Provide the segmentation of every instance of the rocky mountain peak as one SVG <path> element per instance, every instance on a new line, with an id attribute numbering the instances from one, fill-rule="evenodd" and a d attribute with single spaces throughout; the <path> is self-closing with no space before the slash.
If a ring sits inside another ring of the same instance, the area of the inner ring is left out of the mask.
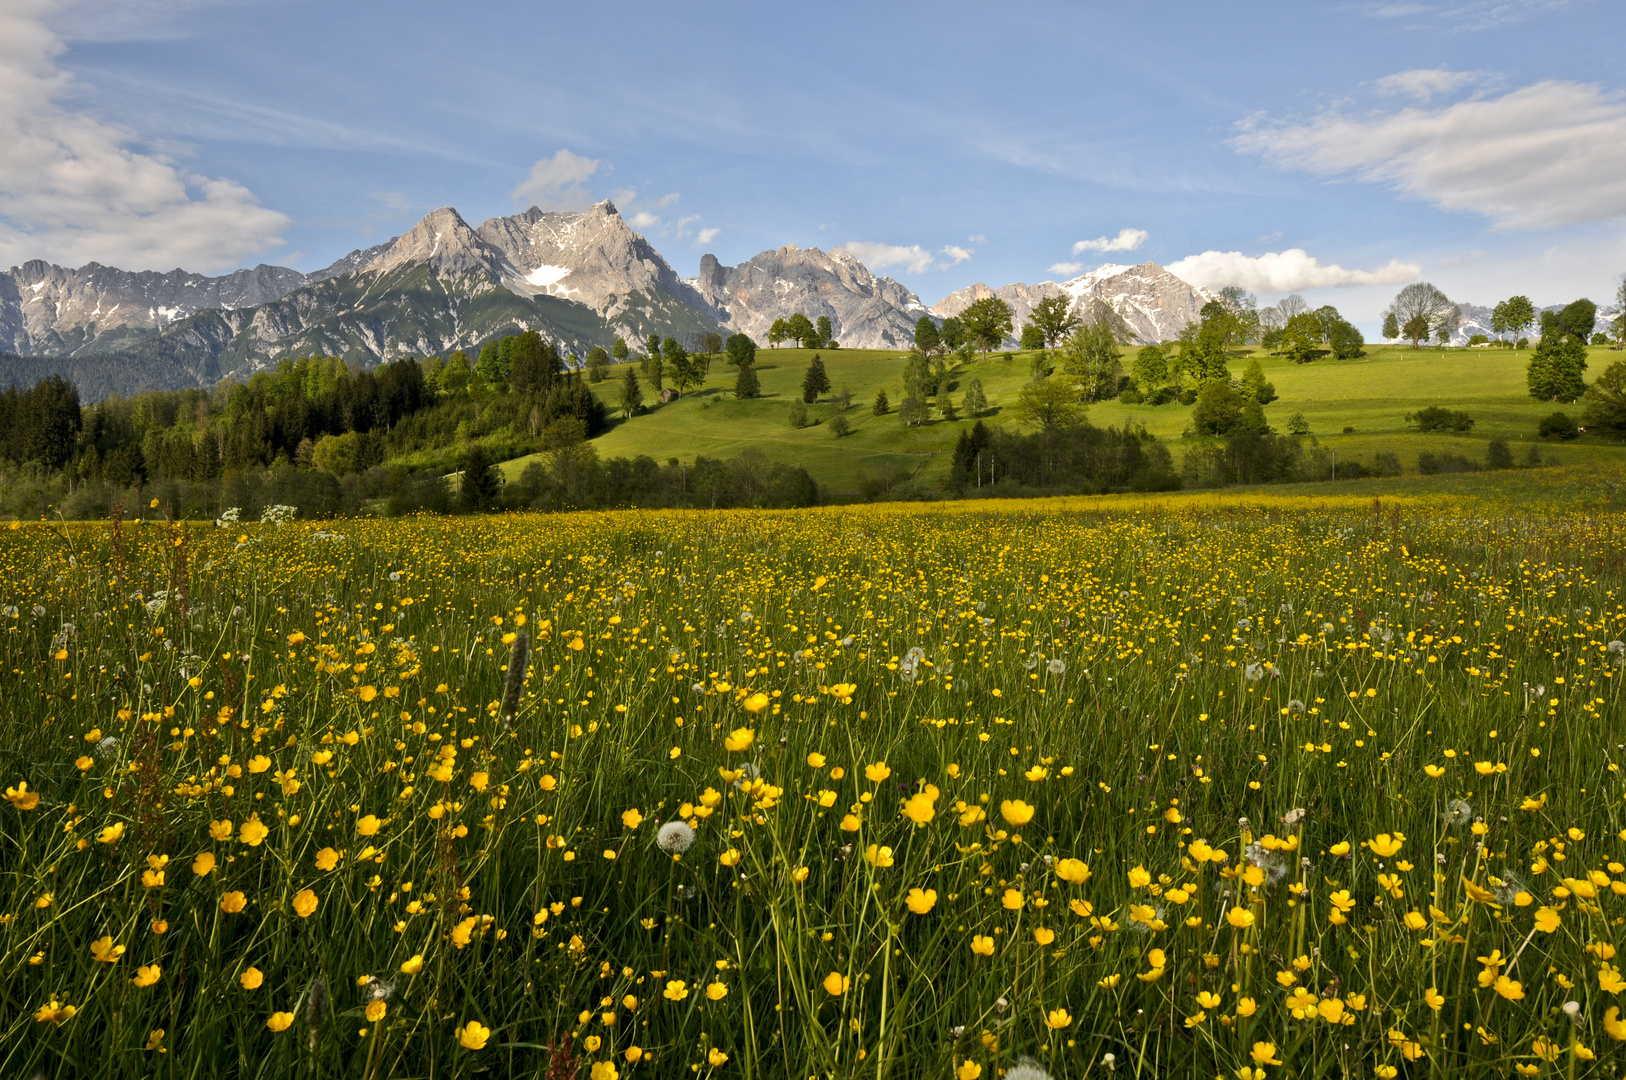
<path id="1" fill-rule="evenodd" d="M 1142 343 L 1172 340 L 1187 323 L 1198 321 L 1201 306 L 1214 297 L 1206 290 L 1190 285 L 1158 264 L 1149 262 L 1134 266 L 1107 264 L 1062 283 L 1047 281 L 1031 286 L 1021 282 L 995 288 L 979 283 L 949 294 L 932 306 L 931 313 L 941 319 L 957 315 L 977 299 L 997 295 L 1012 307 L 1014 325 L 1018 332 L 1040 300 L 1058 295 L 1071 298 L 1075 309 L 1087 307 L 1091 300 L 1099 299 L 1110 305 Z"/>
<path id="2" fill-rule="evenodd" d="M 453 208 L 443 207 L 430 212 L 364 268 L 370 272 L 385 273 L 407 264 L 426 264 L 439 274 L 453 276 L 469 273 L 483 273 L 495 279 L 503 277 L 503 256 L 476 233 Z"/>

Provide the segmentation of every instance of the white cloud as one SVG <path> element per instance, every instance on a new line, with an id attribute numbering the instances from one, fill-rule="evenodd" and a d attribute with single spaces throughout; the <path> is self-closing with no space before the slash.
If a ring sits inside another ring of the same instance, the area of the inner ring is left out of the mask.
<path id="1" fill-rule="evenodd" d="M 849 242 L 833 250 L 844 251 L 858 259 L 873 271 L 894 267 L 901 267 L 911 273 L 919 273 L 955 265 L 971 258 L 975 250 L 949 244 L 937 253 L 927 251 L 918 244 L 905 246 L 868 242 Z"/>
<path id="2" fill-rule="evenodd" d="M 1115 238 L 1102 237 L 1092 240 L 1074 242 L 1072 249 L 1073 254 L 1077 255 L 1086 251 L 1105 252 L 1131 251 L 1140 247 L 1150 235 L 1144 230 L 1124 227 Z"/>
<path id="3" fill-rule="evenodd" d="M 720 230 L 716 227 L 708 227 L 700 230 L 697 234 L 696 239 L 697 243 L 702 245 L 710 243 L 718 234 Z"/>
<path id="4" fill-rule="evenodd" d="M 1048 268 L 1049 273 L 1071 277 L 1079 273 L 1083 268 L 1083 264 L 1078 262 L 1057 262 Z"/>
<path id="5" fill-rule="evenodd" d="M 1306 121 L 1248 121 L 1232 142 L 1241 151 L 1258 154 L 1280 167 L 1380 183 L 1448 210 L 1478 213 L 1507 229 L 1539 229 L 1626 216 L 1626 100 L 1595 85 L 1546 80 L 1498 97 L 1461 101 L 1438 108 L 1413 107 L 1355 117 L 1333 110 Z"/>
<path id="6" fill-rule="evenodd" d="M 680 193 L 672 192 L 653 201 L 650 205 L 656 209 L 663 209 L 678 202 L 680 198 Z"/>
<path id="7" fill-rule="evenodd" d="M 262 206 L 250 190 L 230 179 L 206 177 L 181 170 L 168 157 L 136 148 L 133 133 L 61 104 L 74 91 L 72 76 L 56 64 L 64 43 L 45 23 L 61 5 L 55 0 L 20 0 L 0 5 L 0 175 L 0 265 L 39 258 L 74 266 L 93 260 L 135 269 L 221 270 L 236 266 L 247 256 L 282 244 L 279 234 L 290 219 Z"/>
<path id="8" fill-rule="evenodd" d="M 1459 0 L 1445 3 L 1382 2 L 1357 5 L 1358 9 L 1370 17 L 1404 20 L 1415 28 L 1434 27 L 1447 29 L 1452 32 L 1489 30 L 1515 24 L 1550 11 L 1571 6 L 1571 0 Z"/>
<path id="9" fill-rule="evenodd" d="M 973 234 L 968 236 L 968 242 L 980 243 L 986 241 L 986 236 L 982 234 Z"/>
<path id="10" fill-rule="evenodd" d="M 576 154 L 562 147 L 552 157 L 538 160 L 532 167 L 526 179 L 509 193 L 515 201 L 553 210 L 580 210 L 590 204 L 591 200 L 583 184 L 597 172 L 601 161 Z"/>
<path id="11" fill-rule="evenodd" d="M 1393 260 L 1387 265 L 1371 271 L 1350 270 L 1336 264 L 1323 265 L 1301 248 L 1247 257 L 1239 252 L 1208 251 L 1167 265 L 1169 271 L 1189 283 L 1209 288 L 1236 285 L 1257 292 L 1290 292 L 1323 287 L 1395 284 L 1411 280 L 1421 275 L 1421 266 Z"/>
<path id="12" fill-rule="evenodd" d="M 631 226 L 636 229 L 648 229 L 661 224 L 662 220 L 658 215 L 647 211 L 639 210 L 628 221 Z"/>
<path id="13" fill-rule="evenodd" d="M 856 258 L 872 271 L 900 266 L 912 273 L 921 273 L 931 269 L 936 256 L 917 245 L 903 246 L 869 242 L 849 242 L 834 250 L 844 251 Z"/>
<path id="14" fill-rule="evenodd" d="M 1378 79 L 1374 85 L 1378 92 L 1383 94 L 1409 97 L 1426 102 L 1437 94 L 1450 94 L 1464 87 L 1483 81 L 1488 76 L 1479 72 L 1458 72 L 1441 68 L 1437 69 L 1414 69 L 1393 74 Z"/>

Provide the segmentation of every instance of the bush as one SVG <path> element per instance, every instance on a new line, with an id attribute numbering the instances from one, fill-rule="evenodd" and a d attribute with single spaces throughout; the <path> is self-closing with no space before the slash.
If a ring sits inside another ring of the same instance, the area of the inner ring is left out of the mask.
<path id="1" fill-rule="evenodd" d="M 1311 431 L 1309 420 L 1300 412 L 1295 412 L 1288 422 L 1287 430 L 1290 435 L 1299 436 L 1307 435 Z"/>
<path id="2" fill-rule="evenodd" d="M 1383 451 L 1374 455 L 1372 470 L 1373 474 L 1380 477 L 1396 477 L 1402 475 L 1403 470 L 1398 455 L 1393 452 Z"/>
<path id="3" fill-rule="evenodd" d="M 850 431 L 850 425 L 846 416 L 838 414 L 831 418 L 828 425 L 834 437 L 839 438 L 846 436 Z"/>
<path id="4" fill-rule="evenodd" d="M 1139 404 L 1143 402 L 1144 398 L 1138 389 L 1132 386 L 1120 392 L 1119 397 L 1120 402 L 1126 404 Z"/>
<path id="5" fill-rule="evenodd" d="M 1179 392 L 1178 400 L 1181 404 L 1189 406 L 1194 404 L 1197 399 L 1197 394 L 1195 390 L 1190 389 L 1186 389 Z"/>
<path id="6" fill-rule="evenodd" d="M 1592 335 L 1590 343 L 1595 346 L 1604 346 L 1610 344 L 1610 340 L 1607 334 L 1601 332 L 1597 332 Z"/>
<path id="7" fill-rule="evenodd" d="M 1487 469 L 1493 470 L 1510 469 L 1514 467 L 1514 461 L 1513 456 L 1505 439 L 1498 438 L 1490 441 L 1487 447 L 1486 460 L 1485 464 Z"/>
<path id="8" fill-rule="evenodd" d="M 1540 420 L 1538 424 L 1538 437 L 1546 439 L 1572 440 L 1578 438 L 1580 431 L 1573 417 L 1561 410 L 1556 410 Z"/>
<path id="9" fill-rule="evenodd" d="M 1480 471 L 1480 466 L 1462 455 L 1452 454 L 1436 454 L 1429 452 L 1422 452 L 1418 459 L 1418 471 L 1424 475 L 1433 475 L 1443 473 L 1463 473 Z"/>
<path id="10" fill-rule="evenodd" d="M 1446 431 L 1465 433 L 1473 427 L 1474 421 L 1466 412 L 1449 410 L 1439 406 L 1431 406 L 1406 416 L 1407 421 L 1416 425 L 1417 430 L 1421 432 Z"/>
<path id="11" fill-rule="evenodd" d="M 1470 346 L 1484 345 L 1489 343 L 1489 339 L 1487 335 L 1483 334 L 1475 334 L 1470 336 L 1467 343 Z"/>
<path id="12" fill-rule="evenodd" d="M 1216 379 L 1206 383 L 1197 396 L 1191 418 L 1192 426 L 1196 433 L 1207 435 L 1226 435 L 1238 426 L 1242 419 L 1243 403 L 1242 395 L 1227 380 Z"/>
<path id="13" fill-rule="evenodd" d="M 1153 391 L 1145 397 L 1145 403 L 1154 406 L 1160 406 L 1178 400 L 1181 394 L 1177 386 L 1165 385 Z"/>
<path id="14" fill-rule="evenodd" d="M 807 405 L 805 401 L 798 399 L 792 401 L 788 413 L 788 421 L 791 427 L 798 429 L 808 427 L 809 419 Z"/>

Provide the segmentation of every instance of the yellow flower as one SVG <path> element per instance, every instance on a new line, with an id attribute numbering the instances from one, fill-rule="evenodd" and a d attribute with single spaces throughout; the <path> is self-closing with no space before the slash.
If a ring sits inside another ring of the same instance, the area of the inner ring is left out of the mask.
<path id="1" fill-rule="evenodd" d="M 822 983 L 824 989 L 832 996 L 839 996 L 847 991 L 850 980 L 839 972 L 832 971 L 824 979 Z"/>
<path id="2" fill-rule="evenodd" d="M 1216 1008 L 1221 1004 L 1222 999 L 1218 994 L 1206 991 L 1201 991 L 1196 996 L 1196 1000 L 1200 1007 L 1206 1010 Z"/>
<path id="3" fill-rule="evenodd" d="M 286 1030 L 291 1026 L 295 1015 L 291 1012 L 274 1012 L 268 1019 L 266 1024 L 267 1028 L 274 1032 L 281 1032 Z"/>
<path id="4" fill-rule="evenodd" d="M 125 827 L 124 822 L 116 822 L 102 830 L 98 836 L 98 841 L 105 844 L 114 844 L 122 837 Z"/>
<path id="5" fill-rule="evenodd" d="M 363 703 L 371 703 L 376 697 L 378 692 L 375 686 L 367 685 L 360 688 L 357 692 L 358 696 Z"/>
<path id="6" fill-rule="evenodd" d="M 591 1067 L 589 1080 L 618 1080 L 619 1072 L 612 1061 L 595 1062 Z"/>
<path id="7" fill-rule="evenodd" d="M 891 867 L 894 863 L 893 848 L 872 844 L 865 850 L 865 859 L 872 864 L 881 868 Z"/>
<path id="8" fill-rule="evenodd" d="M 259 846 L 268 834 L 270 830 L 259 820 L 257 813 L 252 815 L 248 821 L 244 823 L 239 831 L 239 838 L 242 843 L 252 847 Z"/>
<path id="9" fill-rule="evenodd" d="M 482 792 L 486 790 L 489 785 L 489 773 L 484 771 L 475 771 L 470 775 L 469 782 L 469 786 L 478 792 Z"/>
<path id="10" fill-rule="evenodd" d="M 1098 986 L 1104 989 L 1113 989 L 1120 983 L 1122 975 L 1118 973 L 1115 973 L 1098 980 Z"/>
<path id="11" fill-rule="evenodd" d="M 806 762 L 811 768 L 818 769 L 823 768 L 826 763 L 826 756 L 817 752 L 811 752 L 807 755 Z"/>
<path id="12" fill-rule="evenodd" d="M 1621 990 L 1626 989 L 1626 984 L 1617 968 L 1606 964 L 1601 967 L 1598 973 L 1598 979 L 1601 990 L 1611 994 L 1619 994 Z"/>
<path id="13" fill-rule="evenodd" d="M 1332 845 L 1329 849 L 1330 854 L 1341 857 L 1347 855 L 1351 850 L 1351 844 L 1347 841 L 1341 841 Z"/>
<path id="14" fill-rule="evenodd" d="M 1603 1019 L 1603 1026 L 1606 1033 L 1610 1038 L 1616 1041 L 1626 1041 L 1626 1021 L 1619 1018 L 1619 1006 L 1610 1006 L 1605 1012 Z"/>
<path id="15" fill-rule="evenodd" d="M 1253 1044 L 1249 1054 L 1258 1065 L 1281 1065 L 1282 1061 L 1275 1059 L 1276 1049 L 1274 1043 L 1261 1041 Z"/>
<path id="16" fill-rule="evenodd" d="M 217 865 L 215 857 L 212 853 L 204 852 L 195 857 L 191 866 L 192 872 L 197 876 L 206 876 L 215 870 Z"/>
<path id="17" fill-rule="evenodd" d="M 1005 821 L 1013 826 L 1024 826 L 1034 817 L 1035 808 L 1021 800 L 1003 800 L 1000 805 L 1000 811 Z"/>
<path id="18" fill-rule="evenodd" d="M 1149 885 L 1152 879 L 1151 875 L 1143 866 L 1137 866 L 1128 871 L 1128 883 L 1133 888 L 1143 888 Z"/>
<path id="19" fill-rule="evenodd" d="M 259 988 L 263 984 L 264 975 L 255 967 L 251 966 L 242 973 L 239 978 L 240 985 L 245 989 L 252 990 Z"/>
<path id="20" fill-rule="evenodd" d="M 1393 857 L 1400 849 L 1405 839 L 1401 833 L 1390 834 L 1382 832 L 1367 843 L 1369 850 L 1375 855 L 1385 858 Z"/>
<path id="21" fill-rule="evenodd" d="M 891 768 L 884 762 L 878 762 L 865 766 L 865 775 L 869 781 L 877 783 L 884 781 L 891 775 Z"/>
<path id="22" fill-rule="evenodd" d="M 723 983 L 719 981 L 715 981 L 707 985 L 705 993 L 708 1000 L 717 1001 L 727 996 L 728 992 L 728 987 Z"/>
<path id="23" fill-rule="evenodd" d="M 383 1000 L 375 1000 L 366 1005 L 365 1014 L 367 1020 L 372 1023 L 376 1023 L 385 1017 L 387 1010 L 387 1003 Z"/>
<path id="24" fill-rule="evenodd" d="M 630 1063 L 637 1063 L 644 1055 L 643 1051 L 638 1045 L 633 1045 L 628 1047 L 624 1054 L 625 1059 Z"/>
<path id="25" fill-rule="evenodd" d="M 472 1050 L 478 1050 L 483 1049 L 492 1031 L 475 1020 L 470 1020 L 463 1027 L 458 1029 L 459 1042 L 462 1047 Z"/>
<path id="26" fill-rule="evenodd" d="M 995 948 L 993 938 L 985 935 L 974 935 L 971 944 L 971 949 L 974 954 L 985 957 L 993 955 Z"/>
<path id="27" fill-rule="evenodd" d="M 1501 996 L 1510 1000 L 1522 1000 L 1525 996 L 1521 983 L 1508 977 L 1506 974 L 1497 976 L 1493 985 L 1494 990 Z"/>
<path id="28" fill-rule="evenodd" d="M 1446 769 L 1436 765 L 1430 764 L 1424 766 L 1424 772 L 1431 778 L 1437 779 L 1444 775 Z"/>
<path id="29" fill-rule="evenodd" d="M 1091 871 L 1088 865 L 1075 858 L 1066 858 L 1059 861 L 1055 868 L 1057 876 L 1063 880 L 1073 884 L 1081 884 L 1087 881 L 1091 875 Z"/>
<path id="30" fill-rule="evenodd" d="M 641 825 L 643 818 L 640 810 L 636 808 L 632 808 L 623 812 L 622 817 L 622 822 L 625 828 L 630 829 L 636 829 Z"/>
<path id="31" fill-rule="evenodd" d="M 708 1052 L 707 1060 L 709 1065 L 714 1068 L 718 1068 L 725 1064 L 729 1059 L 729 1055 L 725 1052 L 713 1046 Z"/>
<path id="32" fill-rule="evenodd" d="M 1550 934 L 1556 931 L 1561 924 L 1561 918 L 1553 908 L 1543 905 L 1537 909 L 1534 919 L 1535 929 Z"/>
<path id="33" fill-rule="evenodd" d="M 1045 1019 L 1046 1025 L 1053 1030 L 1059 1030 L 1071 1024 L 1073 1019 L 1065 1008 L 1058 1008 L 1047 1013 Z"/>
<path id="34" fill-rule="evenodd" d="M 686 982 L 682 980 L 671 980 L 666 984 L 662 996 L 671 1001 L 684 1001 L 688 995 L 688 990 Z"/>
<path id="35" fill-rule="evenodd" d="M 114 945 L 111 936 L 105 936 L 91 943 L 91 952 L 94 960 L 106 963 L 116 963 L 126 951 L 125 945 Z"/>
<path id="36" fill-rule="evenodd" d="M 369 837 L 377 833 L 381 825 L 381 820 L 374 815 L 368 814 L 357 820 L 356 825 L 357 834 L 364 837 Z"/>
<path id="37" fill-rule="evenodd" d="M 35 809 L 41 800 L 38 792 L 29 791 L 27 781 L 20 781 L 16 787 L 7 787 L 4 792 L 4 798 L 20 811 L 29 811 Z"/>
<path id="38" fill-rule="evenodd" d="M 75 1006 L 63 1005 L 59 999 L 52 997 L 47 1005 L 41 1007 L 34 1015 L 36 1021 L 42 1023 L 49 1022 L 59 1024 L 71 1019 L 78 1011 Z"/>
<path id="39" fill-rule="evenodd" d="M 1251 997 L 1243 997 L 1238 999 L 1236 1007 L 1236 1011 L 1239 1016 L 1248 1017 L 1253 1016 L 1257 1009 L 1257 1002 Z"/>
<path id="40" fill-rule="evenodd" d="M 902 814 L 917 825 L 924 825 L 932 820 L 935 815 L 935 797 L 920 791 L 903 802 Z"/>
<path id="41" fill-rule="evenodd" d="M 246 904 L 246 898 L 243 892 L 234 890 L 226 893 L 221 899 L 220 906 L 222 911 L 234 914 L 242 911 Z"/>
<path id="42" fill-rule="evenodd" d="M 742 702 L 742 707 L 753 715 L 761 713 L 770 703 L 770 698 L 766 693 L 758 692 L 751 695 Z"/>
<path id="43" fill-rule="evenodd" d="M 1427 918 L 1417 911 L 1414 910 L 1407 913 L 1404 917 L 1403 921 L 1408 928 L 1414 931 L 1420 931 L 1426 928 L 1428 924 Z"/>
<path id="44" fill-rule="evenodd" d="M 248 771 L 252 774 L 257 774 L 262 773 L 268 770 L 272 763 L 270 757 L 263 755 L 252 755 L 248 761 L 247 765 Z"/>
<path id="45" fill-rule="evenodd" d="M 161 968 L 157 963 L 138 967 L 135 975 L 130 981 L 138 987 L 147 987 L 153 985 L 161 979 Z"/>
<path id="46" fill-rule="evenodd" d="M 1227 913 L 1227 922 L 1236 929 L 1244 929 L 1252 926 L 1255 921 L 1255 916 L 1251 911 L 1238 907 L 1232 907 Z"/>
<path id="47" fill-rule="evenodd" d="M 861 823 L 860 819 L 856 814 L 848 813 L 843 818 L 840 824 L 841 831 L 854 832 L 860 828 Z"/>
<path id="48" fill-rule="evenodd" d="M 315 864 L 317 869 L 323 871 L 331 871 L 336 868 L 340 860 L 340 853 L 331 847 L 325 847 L 318 851 L 315 857 Z"/>
<path id="49" fill-rule="evenodd" d="M 297 914 L 303 918 L 307 918 L 315 912 L 319 903 L 317 896 L 312 890 L 307 888 L 302 890 L 293 897 L 292 905 Z"/>
<path id="50" fill-rule="evenodd" d="M 742 853 L 736 849 L 731 848 L 723 852 L 719 857 L 719 863 L 724 866 L 728 867 L 732 867 L 736 865 L 741 861 Z"/>
<path id="51" fill-rule="evenodd" d="M 742 727 L 731 731 L 724 741 L 725 749 L 731 752 L 742 752 L 747 750 L 753 745 L 755 737 L 755 729 Z"/>
<path id="52" fill-rule="evenodd" d="M 1442 1008 L 1446 999 L 1438 992 L 1437 988 L 1431 987 L 1425 991 L 1424 998 L 1426 1004 L 1433 1010 L 1437 1012 Z"/>
<path id="53" fill-rule="evenodd" d="M 924 914 L 930 911 L 936 903 L 938 895 L 935 890 L 929 889 L 911 888 L 905 899 L 905 903 L 910 912 L 917 914 Z"/>
<path id="54" fill-rule="evenodd" d="M 1041 946 L 1048 946 L 1054 942 L 1055 936 L 1054 931 L 1046 927 L 1035 927 L 1034 932 L 1035 942 Z"/>
<path id="55" fill-rule="evenodd" d="M 411 975 L 416 974 L 422 971 L 424 966 L 424 958 L 421 954 L 417 954 L 400 964 L 399 970 L 403 973 Z"/>
<path id="56" fill-rule="evenodd" d="M 1007 888 L 1004 892 L 1001 899 L 1002 906 L 1007 910 L 1019 910 L 1023 908 L 1025 901 L 1021 892 L 1013 888 Z"/>
<path id="57" fill-rule="evenodd" d="M 961 1063 L 955 1071 L 955 1080 L 978 1080 L 982 1073 L 982 1066 L 968 1059 Z"/>
<path id="58" fill-rule="evenodd" d="M 217 841 L 227 840 L 232 836 L 233 824 L 230 820 L 219 820 L 210 822 L 209 831 L 211 839 Z"/>
<path id="59" fill-rule="evenodd" d="M 92 757 L 85 755 L 76 759 L 75 766 L 82 772 L 88 771 L 93 768 L 95 763 Z"/>

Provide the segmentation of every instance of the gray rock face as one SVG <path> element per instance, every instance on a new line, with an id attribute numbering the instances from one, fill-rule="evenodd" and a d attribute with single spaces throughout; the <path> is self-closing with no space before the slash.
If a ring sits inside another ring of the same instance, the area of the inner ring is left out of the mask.
<path id="1" fill-rule="evenodd" d="M 765 345 L 773 321 L 800 312 L 815 321 L 821 316 L 829 317 L 835 338 L 844 346 L 854 348 L 904 348 L 912 343 L 915 322 L 928 312 L 917 296 L 895 280 L 874 275 L 847 252 L 787 246 L 761 253 L 739 266 L 722 266 L 712 254 L 703 255 L 695 289 L 712 309 L 726 332 L 742 332 Z"/>
<path id="2" fill-rule="evenodd" d="M 0 347 L 20 354 L 73 355 L 123 348 L 201 310 L 233 311 L 262 305 L 281 298 L 306 285 L 344 274 L 373 261 L 388 248 L 388 244 L 352 253 L 327 268 L 308 275 L 289 268 L 264 264 L 213 278 L 176 269 L 167 273 L 126 271 L 92 262 L 74 270 L 37 260 L 0 272 Z"/>
<path id="3" fill-rule="evenodd" d="M 1121 316 L 1142 343 L 1173 340 L 1186 324 L 1198 321 L 1201 307 L 1214 296 L 1206 290 L 1189 284 L 1156 263 L 1149 262 L 1135 266 L 1107 265 L 1063 283 L 1045 282 L 1030 286 L 1022 282 L 993 289 L 980 283 L 950 294 L 930 309 L 939 319 L 959 314 L 975 300 L 987 295 L 999 296 L 1012 306 L 1015 326 L 1019 330 L 1038 301 L 1049 296 L 1070 296 L 1075 309 L 1095 298 L 1105 301 Z"/>

